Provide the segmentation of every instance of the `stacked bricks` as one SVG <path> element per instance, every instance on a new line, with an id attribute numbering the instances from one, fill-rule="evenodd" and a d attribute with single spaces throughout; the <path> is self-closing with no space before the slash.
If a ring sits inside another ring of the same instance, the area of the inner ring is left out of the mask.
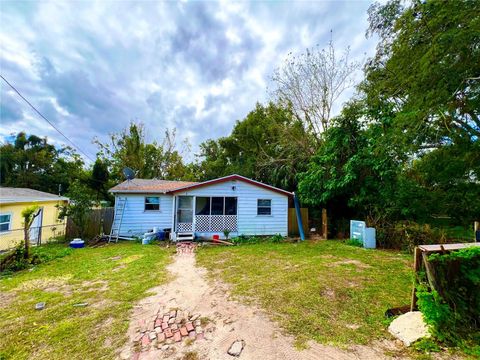
<path id="1" fill-rule="evenodd" d="M 188 311 L 172 310 L 167 313 L 159 313 L 148 321 L 142 320 L 139 321 L 139 331 L 134 341 L 141 346 L 142 351 L 148 350 L 152 346 L 162 347 L 165 344 L 171 344 L 179 342 L 187 338 L 194 340 L 199 340 L 204 338 L 204 331 L 202 327 L 199 314 L 191 315 Z"/>

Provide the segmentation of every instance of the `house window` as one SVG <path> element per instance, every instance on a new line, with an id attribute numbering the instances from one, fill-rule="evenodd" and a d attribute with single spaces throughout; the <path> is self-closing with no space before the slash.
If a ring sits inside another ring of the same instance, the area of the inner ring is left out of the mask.
<path id="1" fill-rule="evenodd" d="M 0 232 L 6 232 L 11 230 L 11 218 L 12 218 L 11 214 L 0 214 Z"/>
<path id="2" fill-rule="evenodd" d="M 195 215 L 237 215 L 237 197 L 196 197 Z"/>
<path id="3" fill-rule="evenodd" d="M 210 201 L 211 203 L 210 197 L 197 197 L 196 200 L 196 210 L 195 214 L 198 215 L 210 215 Z"/>
<path id="4" fill-rule="evenodd" d="M 159 211 L 160 209 L 160 198 L 158 197 L 145 197 L 145 205 L 144 210 L 147 211 Z"/>
<path id="5" fill-rule="evenodd" d="M 258 199 L 257 202 L 257 215 L 271 215 L 271 199 Z"/>
<path id="6" fill-rule="evenodd" d="M 237 198 L 235 197 L 225 197 L 225 215 L 237 215 Z"/>

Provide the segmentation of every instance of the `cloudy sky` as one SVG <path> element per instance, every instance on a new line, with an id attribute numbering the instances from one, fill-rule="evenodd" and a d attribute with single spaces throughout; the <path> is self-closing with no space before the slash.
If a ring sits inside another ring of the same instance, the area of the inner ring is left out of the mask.
<path id="1" fill-rule="evenodd" d="M 145 123 L 148 140 L 161 140 L 165 129 L 176 127 L 179 141 L 188 138 L 194 152 L 205 139 L 228 135 L 236 120 L 243 118 L 257 103 L 269 100 L 267 88 L 273 71 L 282 63 L 289 52 L 298 53 L 316 45 L 325 46 L 332 35 L 337 48 L 351 46 L 353 56 L 360 60 L 373 53 L 375 40 L 365 38 L 369 1 L 245 2 L 204 2 L 194 1 L 164 2 L 90 1 L 60 2 L 4 1 L 0 1 L 0 72 L 53 123 L 92 158 L 98 150 L 91 140 L 95 135 L 101 140 L 127 126 L 132 119 Z M 0 138 L 21 131 L 47 137 L 53 142 L 60 144 L 66 142 L 1 80 L 1 113 Z"/>

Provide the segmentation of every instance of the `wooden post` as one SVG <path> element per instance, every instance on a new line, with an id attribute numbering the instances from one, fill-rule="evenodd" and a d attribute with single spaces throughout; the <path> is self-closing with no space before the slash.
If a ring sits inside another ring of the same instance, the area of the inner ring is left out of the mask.
<path id="1" fill-rule="evenodd" d="M 322 235 L 325 240 L 327 240 L 328 236 L 328 232 L 327 215 L 327 210 L 324 208 L 322 208 Z"/>
<path id="2" fill-rule="evenodd" d="M 421 267 L 422 259 L 422 252 L 420 248 L 419 247 L 415 247 L 414 254 L 414 280 L 413 285 L 411 302 L 411 306 L 410 310 L 413 311 L 415 310 L 417 306 L 416 287 L 417 283 L 418 273 Z"/>
<path id="3" fill-rule="evenodd" d="M 480 221 L 475 221 L 474 224 L 474 242 L 478 242 L 477 241 L 476 235 L 477 231 L 480 231 Z"/>

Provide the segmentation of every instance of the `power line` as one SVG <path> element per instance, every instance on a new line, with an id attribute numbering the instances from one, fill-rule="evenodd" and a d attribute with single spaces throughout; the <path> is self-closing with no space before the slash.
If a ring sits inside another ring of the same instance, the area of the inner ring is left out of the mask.
<path id="1" fill-rule="evenodd" d="M 91 161 L 95 161 L 88 155 L 79 147 L 71 140 L 65 135 L 50 121 L 38 110 L 10 83 L 7 80 L 4 76 L 0 74 L 0 76 L 4 81 L 7 84 L 29 105 L 38 115 L 46 121 L 61 135 L 80 152 Z"/>

